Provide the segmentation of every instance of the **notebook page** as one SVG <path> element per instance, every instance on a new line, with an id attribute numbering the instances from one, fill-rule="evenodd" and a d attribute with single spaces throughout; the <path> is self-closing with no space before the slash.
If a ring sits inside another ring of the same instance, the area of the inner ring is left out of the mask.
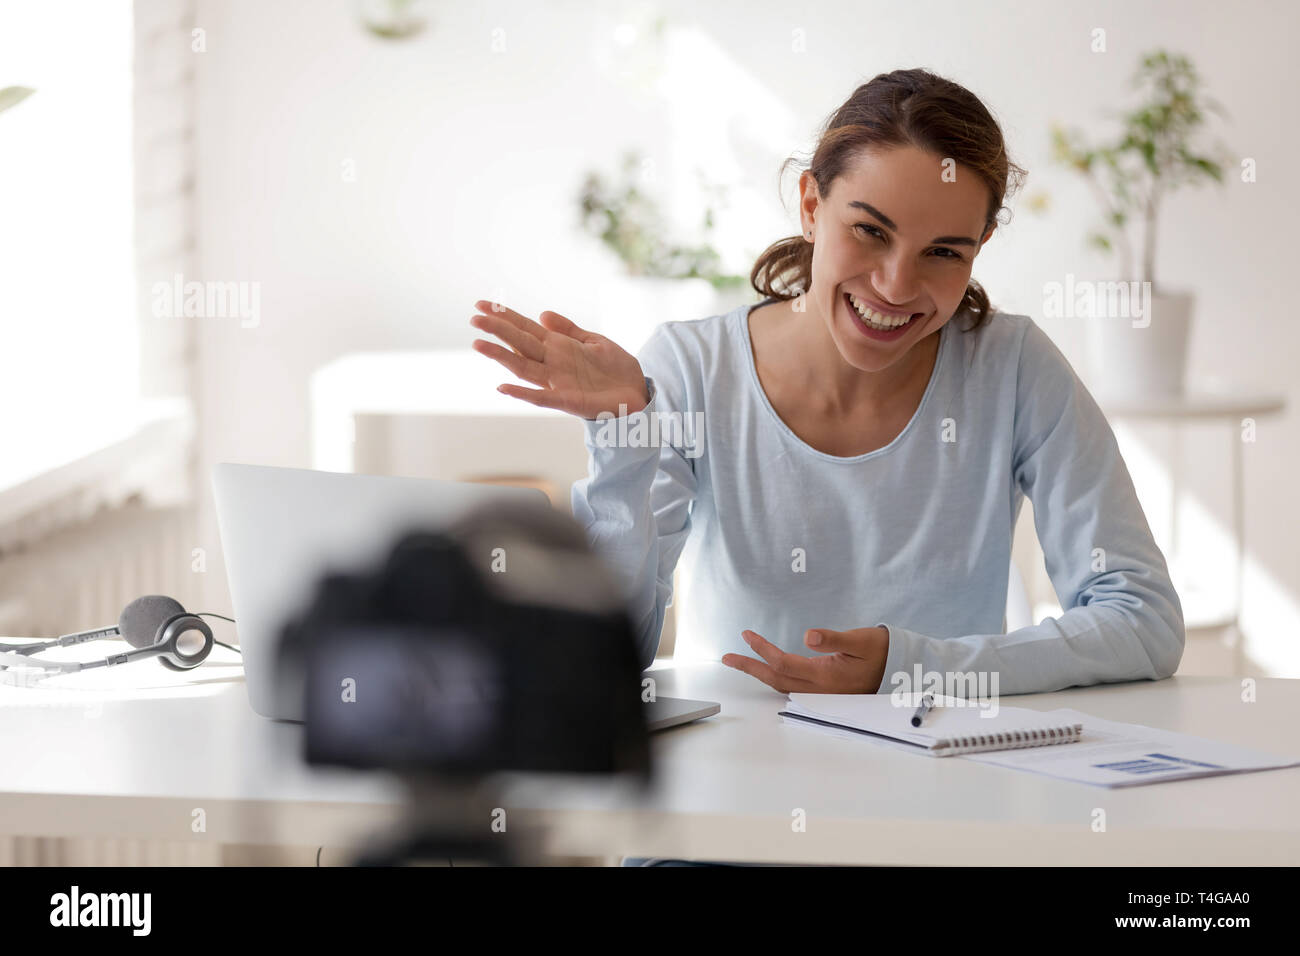
<path id="1" fill-rule="evenodd" d="M 1153 727 L 1104 720 L 1068 708 L 1049 712 L 1052 717 L 1067 722 L 1083 722 L 1085 730 L 1080 740 L 1068 747 L 964 755 L 970 760 L 1103 787 L 1125 787 L 1196 777 L 1259 771 L 1300 765 L 1300 759 Z"/>

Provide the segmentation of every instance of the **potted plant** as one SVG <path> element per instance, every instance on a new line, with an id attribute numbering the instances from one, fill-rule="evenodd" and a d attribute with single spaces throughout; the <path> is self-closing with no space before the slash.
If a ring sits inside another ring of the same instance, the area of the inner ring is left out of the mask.
<path id="1" fill-rule="evenodd" d="M 0 112 L 3 112 L 25 99 L 35 92 L 33 89 L 19 86 L 0 88 Z"/>
<path id="2" fill-rule="evenodd" d="M 402 40 L 418 35 L 426 28 L 429 18 L 429 0 L 356 0 L 362 24 L 371 34 L 386 40 Z"/>
<path id="3" fill-rule="evenodd" d="M 1104 213 L 1104 225 L 1088 237 L 1089 243 L 1104 252 L 1118 254 L 1121 281 L 1138 280 L 1140 289 L 1150 291 L 1145 316 L 1099 314 L 1089 318 L 1087 338 L 1093 385 L 1099 396 L 1133 398 L 1175 396 L 1183 392 L 1187 347 L 1194 304 L 1192 290 L 1168 288 L 1155 282 L 1158 216 L 1164 199 L 1178 188 L 1211 179 L 1222 184 L 1224 171 L 1217 161 L 1194 152 L 1191 141 L 1208 111 L 1226 115 L 1217 103 L 1200 95 L 1198 75 L 1187 57 L 1159 50 L 1144 54 L 1131 84 L 1145 94 L 1143 102 L 1123 116 L 1123 125 L 1116 143 L 1088 149 L 1077 136 L 1052 124 L 1053 159 L 1069 166 L 1085 177 Z M 1129 230 L 1135 223 L 1141 227 L 1140 261 L 1136 272 Z"/>
<path id="4" fill-rule="evenodd" d="M 714 228 L 715 212 L 712 202 L 705 207 L 700 228 L 701 240 L 693 245 L 673 242 L 655 199 L 643 188 L 643 159 L 631 151 L 624 156 L 619 180 L 612 183 L 595 170 L 587 173 L 578 196 L 581 228 L 612 250 L 624 264 L 626 274 L 604 280 L 599 291 L 601 312 L 593 325 L 635 354 L 657 325 L 669 319 L 702 317 L 717 313 L 723 304 L 739 297 L 748 284 L 747 276 L 724 273 L 719 255 L 707 240 Z"/>

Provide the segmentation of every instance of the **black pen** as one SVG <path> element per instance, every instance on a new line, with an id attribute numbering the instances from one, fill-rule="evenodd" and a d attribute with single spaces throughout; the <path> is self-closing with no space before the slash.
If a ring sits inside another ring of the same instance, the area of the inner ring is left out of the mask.
<path id="1" fill-rule="evenodd" d="M 921 726 L 923 718 L 933 705 L 933 695 L 926 694 L 919 705 L 911 718 L 911 726 L 916 727 Z"/>

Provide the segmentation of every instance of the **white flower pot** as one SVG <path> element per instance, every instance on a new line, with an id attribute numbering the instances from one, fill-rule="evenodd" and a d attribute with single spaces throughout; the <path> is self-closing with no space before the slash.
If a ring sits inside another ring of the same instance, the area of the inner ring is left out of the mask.
<path id="1" fill-rule="evenodd" d="M 1137 319 L 1129 317 L 1092 317 L 1087 319 L 1087 345 L 1090 371 L 1089 382 L 1092 393 L 1098 398 L 1127 400 L 1175 397 L 1184 393 L 1187 350 L 1194 305 L 1194 293 L 1185 291 L 1151 293 L 1148 316 Z"/>

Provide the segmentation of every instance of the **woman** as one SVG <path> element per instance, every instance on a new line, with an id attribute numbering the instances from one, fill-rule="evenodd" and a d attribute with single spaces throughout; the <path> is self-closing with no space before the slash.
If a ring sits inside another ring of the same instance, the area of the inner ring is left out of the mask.
<path id="1" fill-rule="evenodd" d="M 996 312 L 971 274 L 974 259 L 996 229 L 996 215 L 1025 172 L 1008 161 L 1000 128 L 979 100 L 963 87 L 920 69 L 877 75 L 832 115 L 799 185 L 803 234 L 770 245 L 750 276 L 765 301 L 719 316 L 660 324 L 637 357 L 551 311 L 535 322 L 483 300 L 471 323 L 511 347 L 476 339 L 474 348 L 539 389 L 502 385 L 504 394 L 585 418 L 592 473 L 572 488 L 573 509 L 593 544 L 625 579 L 644 664 L 653 660 L 679 556 L 689 547 L 694 575 L 685 629 L 695 642 L 685 652 L 707 654 L 784 692 L 885 693 L 922 674 L 989 676 L 996 695 L 1173 675 L 1185 646 L 1181 606 L 1107 422 L 1060 352 L 1029 317 Z M 1063 615 L 1003 634 L 1013 527 L 1027 494 Z M 703 432 L 693 442 L 609 445 L 608 417 L 693 421 L 702 412 Z"/>

